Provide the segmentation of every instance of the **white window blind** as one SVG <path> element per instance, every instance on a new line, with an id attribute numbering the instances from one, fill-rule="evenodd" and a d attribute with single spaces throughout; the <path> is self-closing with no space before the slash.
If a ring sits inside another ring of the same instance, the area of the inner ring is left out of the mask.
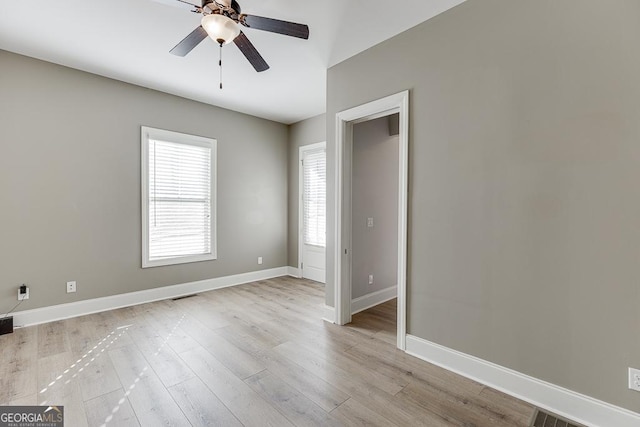
<path id="1" fill-rule="evenodd" d="M 324 149 L 306 152 L 303 161 L 303 179 L 304 183 L 303 190 L 303 211 L 304 215 L 303 222 L 303 236 L 305 244 L 325 247 L 326 243 L 326 153 Z"/>
<path id="2" fill-rule="evenodd" d="M 213 208 L 212 167 L 213 161 L 212 144 L 200 141 L 196 136 L 194 141 L 189 141 L 189 135 L 175 134 L 180 137 L 171 138 L 173 132 L 153 130 L 142 140 L 146 145 L 146 181 L 146 186 L 143 197 L 147 199 L 143 202 L 146 227 L 146 240 L 143 244 L 143 266 L 165 265 L 211 259 L 215 259 L 215 234 L 213 228 L 212 212 Z"/>

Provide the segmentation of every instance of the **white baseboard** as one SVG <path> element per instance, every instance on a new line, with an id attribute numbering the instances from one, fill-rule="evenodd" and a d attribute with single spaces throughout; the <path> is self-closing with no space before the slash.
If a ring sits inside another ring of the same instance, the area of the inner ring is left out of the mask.
<path id="1" fill-rule="evenodd" d="M 335 308 L 327 305 L 324 306 L 324 311 L 323 320 L 328 322 L 331 323 L 335 323 Z"/>
<path id="2" fill-rule="evenodd" d="M 640 426 L 640 414 L 628 410 L 529 376 L 521 373 L 428 341 L 418 337 L 407 335 L 406 342 L 406 352 L 414 356 L 501 391 L 539 407 L 587 426 L 600 427 L 635 427 Z"/>
<path id="3" fill-rule="evenodd" d="M 351 300 L 351 310 L 352 314 L 355 314 L 390 300 L 397 297 L 397 286 L 392 286 Z"/>
<path id="4" fill-rule="evenodd" d="M 18 327 L 30 326 L 119 308 L 166 299 L 173 298 L 216 289 L 238 285 L 255 281 L 288 275 L 288 267 L 280 267 L 270 269 L 251 272 L 162 287 L 104 297 L 22 311 L 14 313 L 14 324 Z"/>
<path id="5" fill-rule="evenodd" d="M 301 277 L 300 270 L 299 268 L 288 266 L 287 269 L 288 270 L 287 275 L 297 278 L 299 278 Z"/>

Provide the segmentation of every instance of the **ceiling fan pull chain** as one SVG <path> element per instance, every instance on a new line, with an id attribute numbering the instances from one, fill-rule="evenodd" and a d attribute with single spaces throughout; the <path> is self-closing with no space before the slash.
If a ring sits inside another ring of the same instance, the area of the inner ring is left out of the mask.
<path id="1" fill-rule="evenodd" d="M 219 71 L 220 89 L 222 89 L 222 47 L 223 43 L 220 43 L 219 48 Z"/>

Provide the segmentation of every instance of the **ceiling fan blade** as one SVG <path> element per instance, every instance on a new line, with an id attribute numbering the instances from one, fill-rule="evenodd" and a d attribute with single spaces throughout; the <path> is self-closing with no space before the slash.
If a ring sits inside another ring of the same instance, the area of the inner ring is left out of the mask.
<path id="1" fill-rule="evenodd" d="M 247 59 L 255 69 L 258 73 L 269 69 L 269 66 L 260 54 L 255 47 L 249 40 L 243 32 L 239 32 L 241 33 L 234 39 L 234 42 Z"/>
<path id="2" fill-rule="evenodd" d="M 305 39 L 309 39 L 309 29 L 307 25 L 258 16 L 246 15 L 244 21 L 248 27 L 290 36 Z"/>
<path id="3" fill-rule="evenodd" d="M 208 36 L 207 32 L 206 32 L 202 26 L 199 26 L 174 47 L 169 52 L 175 55 L 184 57 Z"/>

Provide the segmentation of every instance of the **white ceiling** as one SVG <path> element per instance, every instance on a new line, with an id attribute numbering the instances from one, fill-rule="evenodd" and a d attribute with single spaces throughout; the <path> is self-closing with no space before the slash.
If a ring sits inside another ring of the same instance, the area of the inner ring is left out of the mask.
<path id="1" fill-rule="evenodd" d="M 0 49 L 14 52 L 229 109 L 289 124 L 325 112 L 326 69 L 466 0 L 334 0 L 312 1 L 290 0 L 238 0 L 244 13 L 308 24 L 310 31 L 309 41 L 251 29 L 244 31 L 272 68 L 257 74 L 234 45 L 223 47 L 223 90 L 218 89 L 218 46 L 208 38 L 184 58 L 169 54 L 169 50 L 200 24 L 200 16 L 180 7 L 169 6 L 150 0 L 48 0 L 35 3 L 19 0 L 1 0 L 0 5 Z"/>

